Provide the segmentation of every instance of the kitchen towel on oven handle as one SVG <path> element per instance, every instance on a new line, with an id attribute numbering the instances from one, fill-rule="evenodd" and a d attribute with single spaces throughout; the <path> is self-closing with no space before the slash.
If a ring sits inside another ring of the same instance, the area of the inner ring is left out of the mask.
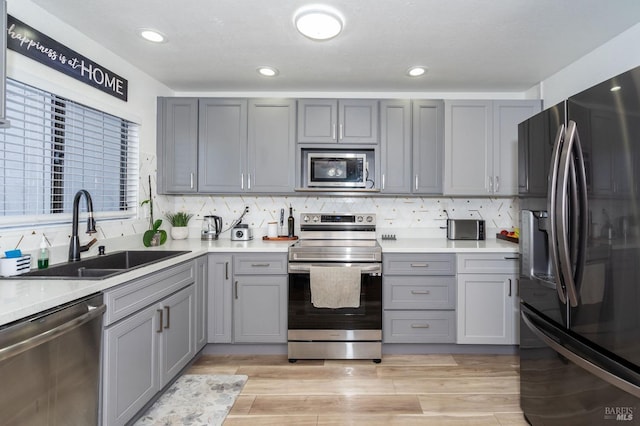
<path id="1" fill-rule="evenodd" d="M 361 278 L 361 269 L 357 267 L 348 267 L 342 266 L 338 267 L 328 266 L 310 266 L 310 281 L 311 301 L 314 307 L 319 308 L 356 308 L 360 307 Z"/>

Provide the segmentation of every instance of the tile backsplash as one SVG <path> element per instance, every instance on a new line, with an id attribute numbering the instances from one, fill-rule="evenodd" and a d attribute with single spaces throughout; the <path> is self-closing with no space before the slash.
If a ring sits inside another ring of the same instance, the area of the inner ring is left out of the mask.
<path id="1" fill-rule="evenodd" d="M 399 196 L 394 197 L 370 196 L 320 196 L 308 193 L 301 193 L 285 196 L 253 195 L 188 195 L 178 196 L 156 195 L 155 168 L 155 155 L 146 153 L 140 156 L 140 200 L 148 199 L 147 176 L 151 175 L 154 195 L 154 217 L 162 220 L 167 212 L 185 211 L 194 215 L 189 224 L 190 237 L 197 238 L 200 234 L 203 216 L 214 214 L 223 218 L 223 229 L 227 230 L 248 206 L 249 212 L 242 221 L 254 229 L 254 237 L 259 238 L 265 235 L 268 222 L 279 220 L 280 210 L 284 208 L 287 217 L 289 205 L 293 207 L 297 233 L 299 229 L 299 218 L 301 213 L 308 212 L 337 213 L 376 213 L 378 233 L 392 233 L 400 237 L 446 237 L 445 227 L 447 216 L 458 219 L 465 218 L 485 219 L 489 236 L 494 228 L 510 229 L 518 224 L 518 197 L 497 198 L 431 197 Z M 0 255 L 16 246 L 25 252 L 36 253 L 44 233 L 57 255 L 53 262 L 65 260 L 64 255 L 69 243 L 71 224 L 44 227 L 34 224 L 32 228 L 6 229 L 0 231 Z M 97 220 L 97 240 L 101 241 L 141 234 L 148 228 L 149 204 L 139 208 L 137 218 L 124 220 Z M 81 243 L 85 243 L 91 238 L 80 231 Z M 99 244 L 94 244 L 89 255 L 96 251 Z M 169 229 L 166 219 L 161 228 Z M 220 238 L 229 238 L 228 232 Z"/>

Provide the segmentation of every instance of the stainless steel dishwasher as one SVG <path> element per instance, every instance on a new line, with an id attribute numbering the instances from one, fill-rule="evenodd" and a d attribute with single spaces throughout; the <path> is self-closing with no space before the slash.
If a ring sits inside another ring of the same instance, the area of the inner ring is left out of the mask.
<path id="1" fill-rule="evenodd" d="M 49 425 L 83 426 L 98 425 L 100 364 L 102 325 L 102 319 L 105 307 L 102 294 L 94 294 L 0 328 L 0 381 L 2 388 L 0 395 L 0 425 Z"/>

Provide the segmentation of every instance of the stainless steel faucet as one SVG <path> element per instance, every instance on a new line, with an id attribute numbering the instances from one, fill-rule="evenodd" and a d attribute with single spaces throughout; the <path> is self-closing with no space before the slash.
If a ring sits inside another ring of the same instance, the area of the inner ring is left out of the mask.
<path id="1" fill-rule="evenodd" d="M 88 216 L 86 233 L 90 235 L 96 232 L 95 225 L 95 220 L 93 217 L 93 209 L 91 196 L 88 191 L 83 189 L 76 192 L 73 203 L 72 233 L 69 250 L 69 262 L 81 260 L 80 253 L 88 250 L 97 240 L 94 238 L 87 244 L 81 247 L 78 234 L 78 228 L 79 204 L 81 196 L 84 194 L 86 200 Z"/>

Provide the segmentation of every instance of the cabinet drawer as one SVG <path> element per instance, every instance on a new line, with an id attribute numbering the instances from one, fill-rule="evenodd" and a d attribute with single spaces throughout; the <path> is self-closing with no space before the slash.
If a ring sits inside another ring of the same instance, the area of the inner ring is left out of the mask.
<path id="1" fill-rule="evenodd" d="M 235 275 L 241 275 L 246 274 L 253 275 L 276 274 L 287 274 L 287 256 L 278 254 L 254 254 L 250 255 L 234 255 L 233 260 L 233 271 Z"/>
<path id="2" fill-rule="evenodd" d="M 389 254 L 383 255 L 383 273 L 386 275 L 455 275 L 455 254 L 420 254 L 414 253 L 412 254 Z"/>
<path id="3" fill-rule="evenodd" d="M 196 270 L 194 261 L 190 261 L 160 271 L 138 280 L 134 280 L 123 284 L 111 290 L 105 291 L 104 298 L 107 308 L 104 319 L 104 326 L 108 325 L 154 303 L 186 286 L 195 282 Z"/>
<path id="4" fill-rule="evenodd" d="M 418 277 L 396 276 L 385 276 L 383 280 L 383 309 L 455 309 L 455 276 L 436 276 Z"/>
<path id="5" fill-rule="evenodd" d="M 455 311 L 383 311 L 383 343 L 454 343 L 456 340 L 455 335 L 456 331 L 455 322 Z"/>
<path id="6" fill-rule="evenodd" d="M 518 272 L 519 266 L 519 255 L 516 253 L 491 253 L 487 254 L 457 254 L 457 273 L 486 273 L 490 274 L 507 273 L 512 274 Z"/>

